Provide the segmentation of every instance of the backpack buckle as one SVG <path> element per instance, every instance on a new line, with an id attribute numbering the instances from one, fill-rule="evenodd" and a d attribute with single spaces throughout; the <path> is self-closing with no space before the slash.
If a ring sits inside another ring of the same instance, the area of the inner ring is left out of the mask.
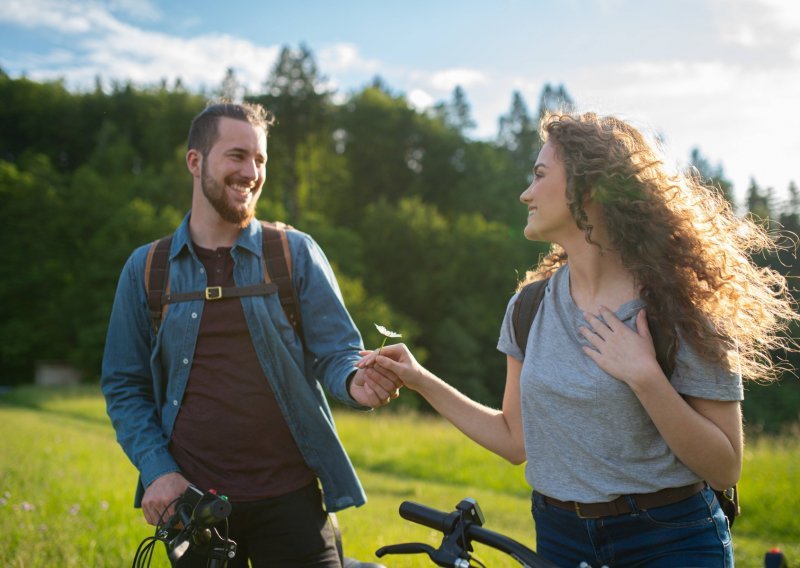
<path id="1" fill-rule="evenodd" d="M 205 290 L 205 299 L 209 301 L 221 299 L 222 297 L 222 287 L 218 286 L 213 287 L 207 287 Z"/>

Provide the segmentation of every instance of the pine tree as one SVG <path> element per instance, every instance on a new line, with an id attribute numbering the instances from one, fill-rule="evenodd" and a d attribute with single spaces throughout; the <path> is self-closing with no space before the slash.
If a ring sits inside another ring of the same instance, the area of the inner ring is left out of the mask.
<path id="1" fill-rule="evenodd" d="M 295 222 L 301 214 L 303 199 L 300 193 L 300 178 L 307 177 L 297 170 L 309 161 L 302 159 L 312 140 L 320 139 L 326 126 L 325 120 L 331 93 L 323 87 L 324 78 L 319 72 L 312 52 L 303 44 L 296 50 L 284 46 L 264 86 L 266 94 L 248 99 L 262 104 L 275 115 L 276 123 L 270 134 L 270 139 L 275 141 L 270 146 L 270 179 L 274 195 L 281 197 L 290 222 Z"/>
<path id="2" fill-rule="evenodd" d="M 747 188 L 746 201 L 747 211 L 752 215 L 759 220 L 766 222 L 770 221 L 771 215 L 769 196 L 769 190 L 763 190 L 758 184 L 754 178 L 751 178 L 749 187 Z"/>
<path id="3" fill-rule="evenodd" d="M 442 102 L 435 105 L 433 112 L 434 116 L 438 116 L 446 125 L 462 135 L 468 131 L 475 128 L 476 124 L 471 116 L 471 109 L 466 97 L 466 93 L 461 86 L 456 86 L 452 94 L 451 100 L 446 103 Z"/>
<path id="4" fill-rule="evenodd" d="M 217 92 L 218 96 L 222 99 L 234 103 L 241 103 L 245 94 L 245 88 L 238 80 L 232 67 L 227 68 L 225 76 Z"/>
<path id="5" fill-rule="evenodd" d="M 694 147 L 690 153 L 690 167 L 694 169 L 704 183 L 714 188 L 730 203 L 735 207 L 732 182 L 725 177 L 722 165 L 712 166 L 707 158 L 703 155 L 698 147 Z"/>
<path id="6" fill-rule="evenodd" d="M 575 111 L 575 103 L 562 84 L 554 88 L 547 82 L 540 96 L 539 103 L 539 115 L 540 119 L 548 113 L 557 113 L 561 112 L 566 113 L 571 113 Z"/>
<path id="7" fill-rule="evenodd" d="M 498 146 L 507 149 L 511 154 L 516 168 L 525 171 L 532 169 L 533 164 L 541 146 L 541 141 L 538 134 L 538 124 L 530 117 L 527 106 L 520 92 L 515 91 L 512 96 L 511 107 L 507 115 L 500 116 L 497 141 Z"/>

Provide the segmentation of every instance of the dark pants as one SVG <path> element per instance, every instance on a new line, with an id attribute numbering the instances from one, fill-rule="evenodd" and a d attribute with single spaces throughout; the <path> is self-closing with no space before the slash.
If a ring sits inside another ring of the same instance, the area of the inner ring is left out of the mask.
<path id="1" fill-rule="evenodd" d="M 315 483 L 305 488 L 279 497 L 245 503 L 232 503 L 232 511 L 229 517 L 229 538 L 238 544 L 235 558 L 227 563 L 227 568 L 245 568 L 249 565 L 255 568 L 278 567 L 341 568 L 333 530 L 327 514 L 322 507 L 322 499 L 319 487 Z M 208 557 L 198 555 L 190 548 L 174 566 L 178 568 L 206 568 Z M 221 525 L 218 532 L 224 537 L 223 529 Z"/>

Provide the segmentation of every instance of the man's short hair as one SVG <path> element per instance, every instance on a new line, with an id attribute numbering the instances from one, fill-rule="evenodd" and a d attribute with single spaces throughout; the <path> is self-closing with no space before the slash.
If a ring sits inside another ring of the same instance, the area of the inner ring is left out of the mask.
<path id="1" fill-rule="evenodd" d="M 259 104 L 251 103 L 211 102 L 204 110 L 194 117 L 190 127 L 188 139 L 188 149 L 195 149 L 201 152 L 203 156 L 207 156 L 218 137 L 218 123 L 220 118 L 230 118 L 247 122 L 256 127 L 262 128 L 267 136 L 269 132 L 269 128 L 274 122 L 274 115 Z"/>

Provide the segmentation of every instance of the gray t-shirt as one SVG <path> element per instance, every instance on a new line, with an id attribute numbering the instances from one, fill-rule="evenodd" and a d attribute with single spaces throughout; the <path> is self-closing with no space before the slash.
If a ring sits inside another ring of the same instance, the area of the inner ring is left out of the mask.
<path id="1" fill-rule="evenodd" d="M 650 493 L 664 488 L 684 486 L 700 480 L 671 451 L 631 389 L 599 368 L 581 349 L 589 342 L 579 333 L 579 326 L 588 326 L 570 294 L 569 269 L 567 264 L 553 274 L 530 330 L 525 359 L 517 345 L 512 323 L 512 311 L 516 295 L 509 301 L 497 348 L 502 352 L 523 361 L 520 380 L 522 418 L 527 459 L 526 479 L 530 485 L 543 494 L 559 499 L 588 503 L 609 501 L 623 494 Z M 715 400 L 738 401 L 744 399 L 741 377 L 701 358 L 679 337 L 675 370 L 669 381 L 680 394 Z M 614 314 L 628 326 L 634 329 L 636 314 L 645 306 L 642 300 L 635 300 L 622 305 Z"/>

